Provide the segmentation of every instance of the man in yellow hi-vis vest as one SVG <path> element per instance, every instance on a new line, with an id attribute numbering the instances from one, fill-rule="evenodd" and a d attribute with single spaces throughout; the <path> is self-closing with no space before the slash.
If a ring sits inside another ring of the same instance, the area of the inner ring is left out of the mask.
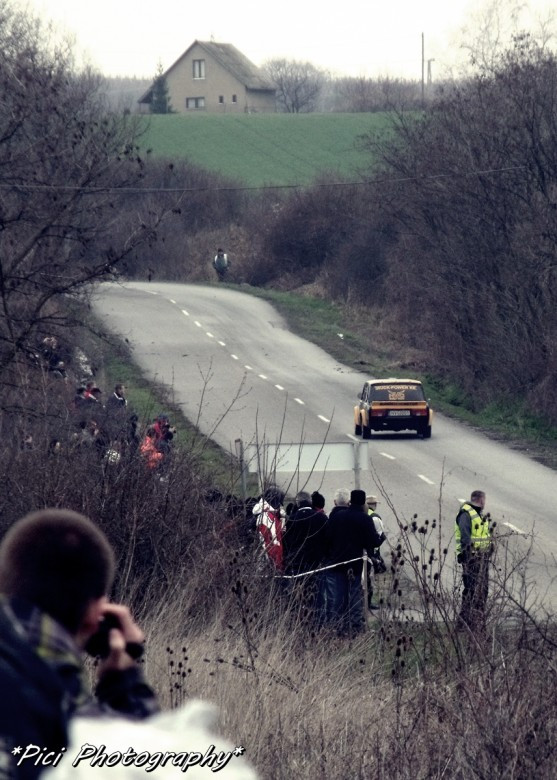
<path id="1" fill-rule="evenodd" d="M 456 519 L 455 531 L 457 559 L 463 567 L 463 589 L 461 610 L 457 623 L 457 628 L 483 631 L 485 624 L 485 609 L 488 593 L 488 568 L 492 547 L 491 533 L 488 516 L 483 515 L 486 498 L 484 491 L 476 490 L 471 493 L 470 501 L 462 504 Z"/>

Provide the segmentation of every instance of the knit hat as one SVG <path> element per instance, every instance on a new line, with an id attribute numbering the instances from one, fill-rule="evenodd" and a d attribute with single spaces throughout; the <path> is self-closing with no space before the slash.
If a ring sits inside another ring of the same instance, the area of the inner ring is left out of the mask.
<path id="1" fill-rule="evenodd" d="M 365 491 L 361 490 L 352 490 L 350 494 L 350 504 L 357 506 L 364 506 L 366 503 L 366 495 Z"/>

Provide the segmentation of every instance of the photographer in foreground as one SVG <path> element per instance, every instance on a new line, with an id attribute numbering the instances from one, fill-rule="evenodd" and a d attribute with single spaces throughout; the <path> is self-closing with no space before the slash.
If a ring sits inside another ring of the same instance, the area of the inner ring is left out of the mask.
<path id="1" fill-rule="evenodd" d="M 115 565 L 113 551 L 105 536 L 95 524 L 80 514 L 65 509 L 46 509 L 29 514 L 11 527 L 0 544 L 0 689 L 3 693 L 0 703 L 0 778 L 36 778 L 45 767 L 27 761 L 18 767 L 18 748 L 24 749 L 30 743 L 56 753 L 66 748 L 68 741 L 68 722 L 74 714 L 98 715 L 110 712 L 141 719 L 158 711 L 155 696 L 145 682 L 135 660 L 142 652 L 143 633 L 133 620 L 127 607 L 109 603 L 107 595 L 112 585 Z M 82 651 L 103 657 L 98 668 L 98 681 L 94 698 L 84 688 Z"/>

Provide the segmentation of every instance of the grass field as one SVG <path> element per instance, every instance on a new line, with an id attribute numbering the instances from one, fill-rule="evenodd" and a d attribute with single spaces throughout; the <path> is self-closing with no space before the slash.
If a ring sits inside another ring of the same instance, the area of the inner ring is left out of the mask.
<path id="1" fill-rule="evenodd" d="M 371 160 L 369 153 L 358 149 L 358 138 L 365 133 L 383 131 L 388 125 L 388 114 L 304 114 L 212 115 L 200 113 L 189 115 L 156 115 L 146 118 L 146 129 L 140 140 L 141 150 L 151 149 L 154 156 L 175 159 L 189 159 L 196 164 L 240 181 L 249 186 L 309 184 L 322 172 L 331 171 L 343 177 L 357 177 L 359 172 L 369 167 Z"/>

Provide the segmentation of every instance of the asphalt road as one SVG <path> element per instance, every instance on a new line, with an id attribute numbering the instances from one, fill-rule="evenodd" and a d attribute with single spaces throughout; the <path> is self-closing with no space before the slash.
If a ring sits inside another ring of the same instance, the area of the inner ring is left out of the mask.
<path id="1" fill-rule="evenodd" d="M 334 491 L 339 486 L 355 487 L 356 474 L 352 471 L 331 469 L 337 457 L 346 458 L 346 444 L 353 442 L 353 406 L 365 380 L 371 377 L 340 363 L 315 346 L 291 333 L 278 313 L 265 301 L 233 290 L 211 286 L 135 282 L 103 285 L 95 296 L 94 309 L 110 329 L 129 340 L 134 358 L 146 375 L 172 388 L 172 396 L 187 417 L 225 449 L 234 452 L 238 438 L 247 446 L 258 443 L 260 452 L 270 452 L 276 443 L 291 444 L 290 461 L 300 453 L 297 443 L 344 443 L 344 447 L 324 449 L 313 473 L 277 474 L 277 480 L 293 494 L 299 488 L 322 491 L 330 508 Z M 486 490 L 487 508 L 510 545 L 511 555 L 521 557 L 530 549 L 527 575 L 537 597 L 546 593 L 552 604 L 557 606 L 557 585 L 553 585 L 557 555 L 556 522 L 557 476 L 556 472 L 462 424 L 436 414 L 430 441 L 409 434 L 374 434 L 368 446 L 369 460 L 358 478 L 363 489 L 380 495 L 379 510 L 393 539 L 400 521 L 405 524 L 417 514 L 419 523 L 441 518 L 441 538 L 438 527 L 426 544 L 450 547 L 449 562 L 454 560 L 453 534 L 454 520 L 459 504 L 468 498 L 472 489 Z M 265 465 L 272 468 L 267 454 Z"/>

